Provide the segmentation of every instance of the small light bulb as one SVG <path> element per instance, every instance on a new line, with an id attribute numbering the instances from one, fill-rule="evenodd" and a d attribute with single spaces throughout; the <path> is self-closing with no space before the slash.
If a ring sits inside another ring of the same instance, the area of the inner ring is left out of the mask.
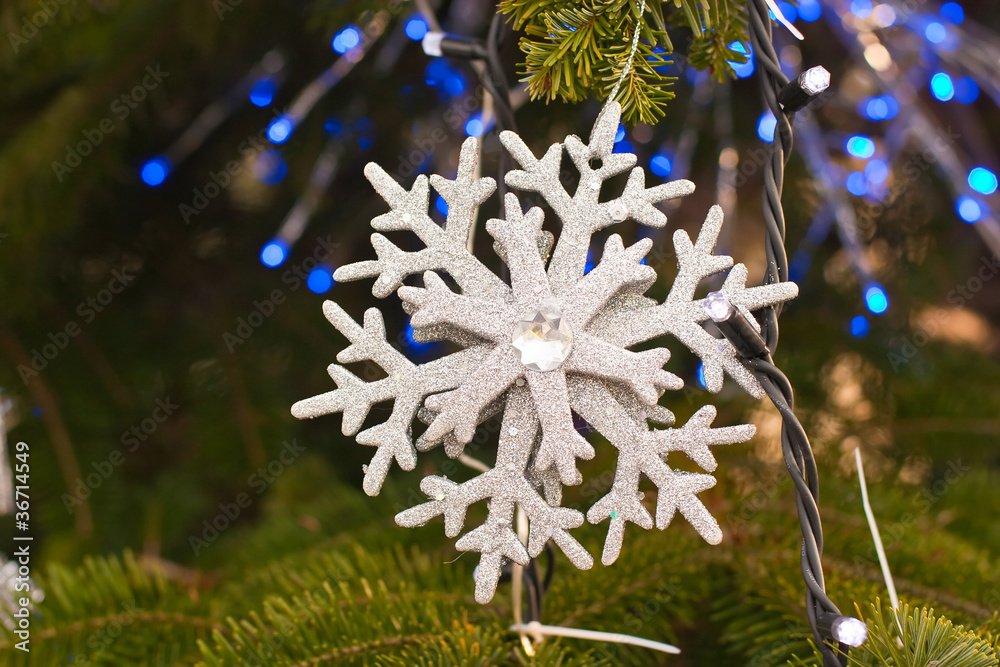
<path id="1" fill-rule="evenodd" d="M 815 95 L 824 91 L 830 86 L 831 80 L 830 72 L 821 66 L 815 66 L 804 73 L 802 80 L 802 86 L 805 91 L 811 95 Z"/>
<path id="2" fill-rule="evenodd" d="M 731 317 L 734 311 L 734 307 L 724 293 L 720 291 L 716 291 L 708 294 L 702 303 L 704 308 L 714 322 L 721 322 L 725 321 Z"/>
<path id="3" fill-rule="evenodd" d="M 866 641 L 868 633 L 866 624 L 859 619 L 851 617 L 841 617 L 832 624 L 831 631 L 833 638 L 839 642 L 851 647 L 858 647 Z"/>

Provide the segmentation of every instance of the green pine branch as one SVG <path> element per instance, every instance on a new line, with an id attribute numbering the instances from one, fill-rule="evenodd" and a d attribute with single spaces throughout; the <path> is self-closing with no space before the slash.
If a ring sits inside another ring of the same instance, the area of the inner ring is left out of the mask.
<path id="1" fill-rule="evenodd" d="M 654 123 L 664 116 L 666 103 L 675 96 L 670 87 L 675 79 L 659 72 L 669 63 L 674 47 L 668 34 L 664 11 L 670 11 L 669 24 L 690 29 L 693 39 L 688 58 L 690 64 L 700 70 L 710 70 L 719 81 L 733 73 L 728 61 L 745 62 L 745 55 L 729 47 L 730 42 L 747 42 L 744 0 L 647 0 L 644 12 L 640 0 L 501 0 L 500 11 L 511 16 L 515 28 L 525 32 L 519 43 L 525 58 L 522 73 L 532 99 L 578 102 L 589 97 L 606 100 L 625 70 L 635 31 L 639 30 L 640 40 L 631 70 L 626 75 L 617 99 L 622 104 L 624 121 Z"/>

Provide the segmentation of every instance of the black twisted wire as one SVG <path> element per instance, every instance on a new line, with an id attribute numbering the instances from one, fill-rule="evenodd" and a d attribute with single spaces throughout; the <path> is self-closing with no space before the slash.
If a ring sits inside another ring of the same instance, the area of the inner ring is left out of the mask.
<path id="1" fill-rule="evenodd" d="M 805 596 L 807 616 L 825 667 L 842 667 L 846 649 L 842 644 L 836 652 L 819 629 L 819 614 L 840 615 L 839 609 L 826 594 L 822 563 L 823 534 L 818 505 L 818 472 L 808 436 L 794 413 L 794 392 L 788 379 L 774 364 L 771 357 L 778 344 L 779 305 L 763 309 L 759 314 L 763 338 L 770 353 L 762 359 L 746 360 L 747 364 L 782 417 L 781 441 L 784 460 L 795 487 L 797 511 L 802 532 L 801 569 L 806 588 Z M 765 249 L 768 263 L 764 283 L 788 281 L 788 263 L 785 245 L 786 225 L 781 201 L 785 167 L 792 153 L 794 112 L 787 112 L 778 100 L 779 92 L 789 83 L 773 45 L 769 9 L 764 0 L 748 0 L 750 34 L 756 61 L 760 69 L 760 89 L 777 122 L 769 157 L 763 168 L 763 212 L 766 232 Z"/>

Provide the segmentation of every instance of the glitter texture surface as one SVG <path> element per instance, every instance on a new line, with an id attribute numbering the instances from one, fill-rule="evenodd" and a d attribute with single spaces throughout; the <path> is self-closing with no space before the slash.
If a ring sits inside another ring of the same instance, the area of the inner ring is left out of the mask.
<path id="1" fill-rule="evenodd" d="M 481 553 L 475 597 L 482 604 L 492 599 L 505 561 L 527 564 L 551 539 L 579 569 L 591 568 L 593 556 L 568 532 L 584 523 L 610 522 L 601 561 L 609 566 L 621 551 L 626 523 L 664 530 L 678 512 L 711 544 L 722 540 L 722 532 L 697 495 L 715 485 L 713 475 L 675 470 L 666 463 L 670 453 L 681 452 L 710 474 L 717 467 L 710 446 L 745 442 L 755 433 L 752 425 L 712 428 L 716 408 L 704 406 L 679 428 L 672 413 L 657 402 L 665 390 L 682 389 L 681 379 L 663 369 L 671 354 L 665 347 L 635 352 L 627 348 L 669 334 L 702 359 L 708 390 L 718 393 L 726 373 L 754 397 L 764 393 L 727 341 L 713 337 L 701 324 L 710 318 L 695 292 L 702 279 L 731 268 L 720 291 L 758 327 L 749 311 L 786 301 L 798 293 L 793 282 L 746 288 L 747 268 L 712 252 L 722 224 L 721 208 L 713 207 L 694 244 L 683 230 L 673 236 L 680 272 L 663 304 L 642 296 L 658 277 L 643 261 L 653 244 L 648 238 L 626 247 L 618 234 L 608 236 L 599 264 L 584 274 L 593 233 L 629 219 L 650 227 L 664 227 L 668 221 L 656 203 L 691 193 L 695 186 L 684 180 L 648 187 L 633 154 L 612 152 L 621 109 L 613 102 L 600 113 L 588 143 L 572 135 L 538 159 L 514 132 L 501 133 L 501 142 L 521 168 L 506 173 L 505 183 L 516 191 L 538 193 L 563 224 L 557 238 L 542 230 L 543 211 L 536 207 L 524 212 L 517 193 L 506 194 L 503 219 L 490 219 L 485 226 L 510 274 L 509 286 L 468 251 L 468 240 L 480 206 L 496 189 L 492 178 L 477 178 L 478 139 L 464 141 L 456 179 L 419 176 L 408 191 L 373 163 L 364 172 L 391 210 L 371 221 L 377 232 L 412 231 L 426 246 L 417 252 L 405 252 L 380 233 L 371 237 L 377 258 L 340 267 L 333 276 L 339 282 L 375 277 L 372 295 L 382 298 L 397 290 L 419 341 L 448 339 L 465 349 L 424 364 L 414 364 L 387 341 L 380 311 L 368 309 L 362 327 L 332 301 L 324 303 L 325 316 L 352 343 L 336 357 L 341 364 L 372 361 L 388 376 L 368 383 L 336 363 L 327 369 L 338 389 L 296 403 L 291 410 L 299 419 L 343 412 L 343 432 L 378 450 L 365 470 L 364 490 L 376 496 L 394 460 L 406 471 L 415 468 L 417 453 L 442 445 L 450 458 L 460 456 L 482 422 L 503 412 L 495 466 L 463 483 L 435 475 L 425 477 L 419 486 L 430 500 L 397 514 L 396 523 L 412 528 L 442 515 L 448 537 L 461 535 L 469 505 L 488 500 L 487 520 L 456 540 L 456 549 Z M 596 451 L 574 424 L 574 413 L 619 450 L 612 490 L 584 513 L 559 506 L 563 486 L 582 482 L 576 459 L 592 459 Z M 573 343 L 540 371 L 523 362 L 516 343 L 519 321 L 541 309 L 560 315 Z M 373 404 L 392 400 L 394 406 L 387 421 L 358 433 Z M 448 202 L 448 214 L 443 228 L 428 216 L 430 185 Z M 630 172 L 622 195 L 600 202 L 603 182 L 626 171 Z M 572 195 L 559 178 L 565 151 L 581 178 Z M 515 507 L 520 507 L 530 521 L 527 545 L 519 540 L 514 528 Z M 643 476 L 658 488 L 646 502 L 656 506 L 653 517 L 638 487 Z M 412 430 L 415 417 L 429 426 L 414 443 Z M 424 286 L 403 286 L 404 279 L 421 274 Z M 449 275 L 462 291 L 455 293 L 437 272 Z M 650 429 L 650 422 L 673 428 Z"/>

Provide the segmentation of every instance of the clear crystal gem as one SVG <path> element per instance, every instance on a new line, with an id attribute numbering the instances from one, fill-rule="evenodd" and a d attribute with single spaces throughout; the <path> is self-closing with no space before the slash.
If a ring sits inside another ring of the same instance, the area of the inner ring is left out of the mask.
<path id="1" fill-rule="evenodd" d="M 611 216 L 613 221 L 617 222 L 621 222 L 627 219 L 629 214 L 628 208 L 623 203 L 616 203 L 611 210 Z"/>
<path id="2" fill-rule="evenodd" d="M 539 305 L 537 310 L 522 317 L 514 327 L 512 342 L 517 358 L 529 370 L 545 372 L 558 368 L 570 354 L 573 342 L 573 332 L 568 322 L 564 317 L 557 301 L 551 298 L 546 298 Z"/>

